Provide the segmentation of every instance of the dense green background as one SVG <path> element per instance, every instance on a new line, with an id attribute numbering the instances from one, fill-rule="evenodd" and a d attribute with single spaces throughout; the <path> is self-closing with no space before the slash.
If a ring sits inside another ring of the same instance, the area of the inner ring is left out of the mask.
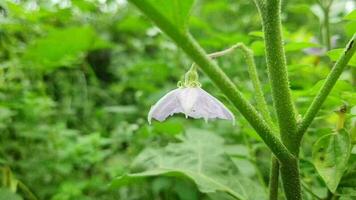
<path id="1" fill-rule="evenodd" d="M 119 199 L 128 200 L 139 199 L 190 200 L 222 198 L 199 193 L 195 185 L 185 177 L 154 177 L 120 187 L 109 187 L 114 178 L 129 172 L 140 171 L 142 159 L 147 159 L 147 151 L 165 146 L 186 134 L 186 145 L 194 146 L 196 141 L 203 141 L 224 150 L 244 177 L 241 181 L 246 184 L 259 185 L 261 198 L 265 197 L 263 186 L 268 180 L 270 154 L 257 135 L 242 117 L 202 73 L 200 78 L 203 88 L 218 98 L 234 112 L 237 120 L 235 126 L 225 121 L 186 120 L 183 115 L 178 115 L 162 123 L 155 122 L 149 126 L 147 122 L 147 114 L 151 106 L 168 91 L 174 89 L 191 62 L 174 44 L 132 6 L 123 1 L 107 0 L 65 0 L 61 1 L 33 0 L 3 1 L 0 5 L 0 166 L 3 172 L 11 170 L 14 182 L 19 180 L 40 199 L 66 200 L 73 199 Z M 299 0 L 283 2 L 283 25 L 291 88 L 297 111 L 303 114 L 332 66 L 332 61 L 325 55 L 308 55 L 303 50 L 310 47 L 323 48 L 322 25 L 323 20 L 320 9 L 313 0 Z M 197 0 L 189 24 L 191 32 L 208 52 L 220 51 L 238 42 L 243 42 L 255 51 L 257 65 L 269 105 L 272 105 L 264 58 L 264 47 L 259 16 L 251 0 Z M 340 105 L 347 104 L 349 109 L 345 127 L 351 133 L 355 144 L 356 96 L 354 90 L 356 82 L 356 61 L 352 62 L 342 75 L 320 113 L 305 137 L 301 153 L 302 183 L 322 198 L 328 193 L 325 184 L 314 168 L 311 155 L 312 145 L 322 136 L 331 132 L 336 126 L 337 116 L 334 112 Z M 342 18 L 355 8 L 355 1 L 335 0 L 330 14 L 331 34 L 340 37 L 333 48 L 343 48 L 356 29 L 356 21 Z M 254 103 L 254 93 L 243 57 L 239 51 L 218 59 L 223 69 L 250 101 Z M 339 188 L 345 199 L 356 198 L 356 184 L 346 178 Z M 352 179 L 356 173 L 356 151 L 354 147 L 347 169 Z M 4 196 L 11 190 L 3 182 L 0 191 L 0 200 L 11 199 Z M 17 186 L 17 193 L 26 199 L 30 196 Z M 304 192 L 305 199 L 313 199 L 310 193 Z M 182 156 L 188 148 L 180 145 Z M 0 173 L 0 178 L 5 179 L 6 173 Z"/>

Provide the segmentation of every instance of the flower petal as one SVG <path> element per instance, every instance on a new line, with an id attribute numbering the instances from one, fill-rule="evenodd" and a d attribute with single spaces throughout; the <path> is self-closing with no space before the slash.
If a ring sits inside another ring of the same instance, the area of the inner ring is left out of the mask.
<path id="1" fill-rule="evenodd" d="M 183 110 L 186 115 L 191 112 L 192 109 L 198 99 L 199 95 L 199 89 L 195 87 L 189 87 L 185 88 L 182 88 L 180 93 L 177 95 L 180 104 L 183 109 Z"/>
<path id="2" fill-rule="evenodd" d="M 235 118 L 231 111 L 230 111 L 217 99 L 204 90 L 200 88 L 194 88 L 196 89 L 198 94 L 198 98 L 192 108 L 190 113 L 187 113 L 189 117 L 196 118 L 204 118 L 205 120 L 212 119 L 217 119 L 215 118 L 230 120 L 235 121 Z"/>
<path id="3" fill-rule="evenodd" d="M 176 113 L 180 113 L 184 111 L 183 110 L 178 99 L 178 96 L 182 90 L 183 89 L 179 88 L 174 90 L 173 90 L 168 93 L 164 96 L 154 105 L 151 108 L 148 115 L 148 119 L 149 125 L 151 122 L 151 118 L 155 119 L 159 121 L 163 121 L 168 117 Z"/>

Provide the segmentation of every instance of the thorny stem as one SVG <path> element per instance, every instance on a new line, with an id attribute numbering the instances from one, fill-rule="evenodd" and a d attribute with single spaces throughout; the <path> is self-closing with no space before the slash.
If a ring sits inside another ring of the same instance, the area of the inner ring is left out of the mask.
<path id="1" fill-rule="evenodd" d="M 206 53 L 187 31 L 182 31 L 176 27 L 171 23 L 149 3 L 147 1 L 137 0 L 129 0 L 131 2 L 154 21 L 160 29 L 164 31 L 175 43 L 179 45 L 182 49 L 211 79 L 221 90 L 247 120 L 278 159 L 282 161 L 288 162 L 295 159 L 293 156 L 277 137 L 274 135 L 273 131 L 263 119 L 256 110 L 245 98 L 235 85 L 227 76 L 216 63 L 211 60 Z"/>
<path id="2" fill-rule="evenodd" d="M 348 43 L 343 52 L 338 60 L 334 65 L 331 71 L 327 77 L 323 85 L 320 89 L 316 96 L 307 110 L 304 116 L 302 122 L 298 126 L 298 140 L 300 141 L 307 129 L 310 125 L 314 119 L 319 110 L 337 81 L 349 61 L 356 52 L 356 34 L 355 34 Z"/>
<path id="3" fill-rule="evenodd" d="M 286 197 L 289 200 L 298 200 L 302 199 L 299 173 L 298 158 L 300 144 L 296 137 L 297 129 L 296 116 L 293 101 L 292 103 L 291 93 L 289 87 L 289 83 L 286 64 L 286 59 L 283 44 L 281 23 L 281 19 L 280 15 L 281 11 L 281 0 L 254 0 L 257 6 L 261 16 L 265 39 L 267 67 L 272 91 L 272 95 L 277 116 L 280 133 L 283 142 L 289 150 L 291 152 L 295 155 L 295 159 L 285 162 L 281 160 L 281 174 Z"/>
<path id="4" fill-rule="evenodd" d="M 277 116 L 282 141 L 293 154 L 298 155 L 299 144 L 295 142 L 296 130 L 297 130 L 295 113 L 290 91 L 286 63 L 286 59 L 283 44 L 281 24 L 280 14 L 281 10 L 281 0 L 267 0 L 264 8 L 262 17 L 264 34 L 265 38 L 267 67 L 272 91 L 272 95 Z"/>
<path id="5" fill-rule="evenodd" d="M 279 161 L 273 156 L 271 159 L 271 165 L 269 181 L 269 200 L 277 200 L 278 198 L 278 191 L 279 173 Z"/>
<path id="6" fill-rule="evenodd" d="M 256 66 L 254 59 L 253 51 L 247 47 L 242 43 L 238 43 L 235 47 L 240 49 L 243 53 L 246 63 L 247 63 L 249 76 L 251 79 L 255 92 L 257 107 L 258 110 L 269 125 L 275 130 L 274 125 L 271 117 L 269 113 L 267 104 L 264 95 L 258 75 L 257 69 Z"/>
<path id="7" fill-rule="evenodd" d="M 253 51 L 247 47 L 242 43 L 238 43 L 240 44 L 234 45 L 240 48 L 244 54 L 245 59 L 248 66 L 248 71 L 254 87 L 256 95 L 257 107 L 268 124 L 275 130 L 276 130 L 275 126 L 269 113 L 268 108 L 258 76 L 256 65 L 253 56 Z M 279 164 L 277 159 L 273 156 L 272 155 L 271 162 L 269 182 L 269 200 L 277 200 L 278 198 L 278 190 L 279 168 Z"/>

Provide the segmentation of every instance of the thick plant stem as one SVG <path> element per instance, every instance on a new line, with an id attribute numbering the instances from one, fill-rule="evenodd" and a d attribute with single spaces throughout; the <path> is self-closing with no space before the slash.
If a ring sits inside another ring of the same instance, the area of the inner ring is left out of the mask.
<path id="1" fill-rule="evenodd" d="M 279 163 L 277 159 L 273 156 L 271 160 L 271 168 L 269 180 L 269 200 L 277 200 L 278 198 L 278 189 L 279 171 Z"/>
<path id="2" fill-rule="evenodd" d="M 291 153 L 292 152 L 295 156 L 294 160 L 285 162 L 281 161 L 281 172 L 285 195 L 288 200 L 298 200 L 302 199 L 301 194 L 301 188 L 298 164 L 298 157 L 300 144 L 297 138 L 297 129 L 296 116 L 293 101 L 292 103 L 291 93 L 289 87 L 289 83 L 286 64 L 286 59 L 283 45 L 280 13 L 281 13 L 281 0 L 271 0 L 261 1 L 255 0 L 256 3 L 261 15 L 265 39 L 267 67 L 272 90 L 272 94 L 274 105 L 277 115 L 280 133 L 283 142 Z"/>
<path id="3" fill-rule="evenodd" d="M 305 132 L 312 122 L 324 102 L 340 76 L 349 61 L 355 53 L 356 51 L 356 34 L 354 34 L 354 35 L 348 43 L 344 51 L 341 55 L 337 62 L 334 65 L 331 71 L 327 77 L 323 85 L 316 96 L 313 100 L 302 120 L 298 127 L 298 140 L 301 140 Z"/>
<path id="4" fill-rule="evenodd" d="M 137 6 L 141 11 L 151 18 L 158 26 L 162 30 L 196 63 L 211 79 L 215 83 L 247 120 L 274 154 L 279 160 L 287 162 L 294 159 L 293 155 L 288 150 L 279 139 L 279 138 L 274 135 L 273 131 L 263 119 L 256 110 L 243 96 L 241 92 L 237 89 L 235 85 L 219 67 L 216 63 L 212 61 L 206 53 L 192 37 L 188 32 L 179 30 L 165 18 L 150 4 L 146 1 L 138 0 L 130 0 L 130 2 Z"/>
<path id="5" fill-rule="evenodd" d="M 299 173 L 299 168 L 298 159 L 295 159 L 289 162 L 281 162 L 280 165 L 280 170 L 284 189 L 286 198 L 288 200 L 300 200 L 302 199 Z"/>
<path id="6" fill-rule="evenodd" d="M 267 65 L 271 86 L 274 105 L 277 115 L 281 137 L 283 142 L 294 155 L 298 155 L 299 148 L 299 144 L 296 140 L 297 127 L 294 106 L 292 101 L 287 72 L 286 61 L 282 38 L 282 34 L 280 14 L 281 10 L 281 0 L 266 0 L 262 17 L 265 40 Z"/>

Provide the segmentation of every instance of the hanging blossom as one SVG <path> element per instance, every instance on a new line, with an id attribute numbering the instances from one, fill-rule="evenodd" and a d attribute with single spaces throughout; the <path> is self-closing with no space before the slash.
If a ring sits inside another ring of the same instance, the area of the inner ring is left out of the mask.
<path id="1" fill-rule="evenodd" d="M 201 85 L 198 81 L 198 74 L 194 63 L 190 70 L 185 74 L 185 80 L 178 82 L 178 88 L 171 91 L 164 96 L 154 105 L 151 108 L 148 115 L 148 122 L 151 123 L 152 118 L 157 120 L 161 122 L 173 115 L 177 113 L 183 113 L 187 119 L 189 117 L 197 119 L 202 118 L 206 121 L 210 119 L 220 119 L 231 120 L 234 124 L 235 118 L 231 111 L 227 108 L 217 99 L 201 88 Z"/>

